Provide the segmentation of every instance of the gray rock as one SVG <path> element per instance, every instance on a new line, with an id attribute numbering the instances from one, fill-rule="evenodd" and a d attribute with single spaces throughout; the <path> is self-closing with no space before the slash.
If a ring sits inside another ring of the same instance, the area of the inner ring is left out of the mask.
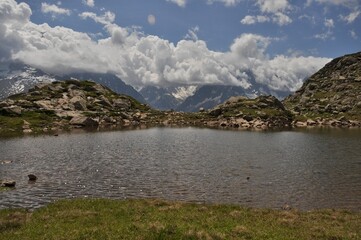
<path id="1" fill-rule="evenodd" d="M 77 116 L 75 117 L 74 117 L 70 120 L 69 124 L 72 125 L 87 127 L 98 127 L 100 122 L 92 118 L 83 116 Z"/>
<path id="2" fill-rule="evenodd" d="M 123 99 L 114 99 L 113 102 L 113 106 L 118 109 L 123 109 L 128 110 L 131 106 L 131 102 L 130 104 L 129 100 Z"/>
<path id="3" fill-rule="evenodd" d="M 6 180 L 2 182 L 2 186 L 5 187 L 9 187 L 10 188 L 15 187 L 16 183 L 15 181 L 11 180 Z"/>
<path id="4" fill-rule="evenodd" d="M 209 114 L 212 116 L 217 117 L 221 115 L 222 113 L 222 109 L 218 108 L 213 108 L 215 109 L 210 110 Z"/>
<path id="5" fill-rule="evenodd" d="M 2 109 L 9 114 L 21 115 L 21 114 L 23 110 L 24 109 L 19 106 L 13 105 L 15 106 L 5 107 Z"/>
<path id="6" fill-rule="evenodd" d="M 76 96 L 72 98 L 71 97 L 70 101 L 74 106 L 75 110 L 84 111 L 88 110 L 87 109 L 86 105 L 86 101 L 83 97 L 79 96 Z"/>
<path id="7" fill-rule="evenodd" d="M 37 176 L 34 175 L 34 174 L 30 174 L 28 175 L 29 181 L 36 181 L 37 180 Z"/>

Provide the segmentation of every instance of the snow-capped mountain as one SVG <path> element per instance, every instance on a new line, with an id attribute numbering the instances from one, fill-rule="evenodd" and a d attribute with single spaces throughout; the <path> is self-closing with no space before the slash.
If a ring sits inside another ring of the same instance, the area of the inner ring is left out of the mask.
<path id="1" fill-rule="evenodd" d="M 192 112 L 198 111 L 201 108 L 208 109 L 212 108 L 217 105 L 222 103 L 228 99 L 233 96 L 245 96 L 246 94 L 244 88 L 235 86 L 210 85 L 206 85 L 201 87 L 196 91 L 194 95 L 189 97 L 181 104 L 177 107 L 177 111 Z"/>
<path id="2" fill-rule="evenodd" d="M 46 73 L 39 69 L 20 63 L 12 63 L 8 64 L 0 64 L 0 99 L 3 99 L 11 95 L 12 95 L 28 91 L 31 88 L 40 83 L 45 83 L 70 79 L 86 80 L 90 80 L 98 83 L 108 87 L 117 93 L 127 95 L 132 97 L 143 103 L 147 103 L 146 102 L 142 95 L 138 92 L 131 86 L 126 84 L 119 78 L 114 75 L 110 74 L 83 73 L 79 73 L 63 76 L 58 76 Z"/>
<path id="3" fill-rule="evenodd" d="M 154 108 L 162 110 L 168 110 L 177 108 L 183 101 L 189 97 L 194 95 L 195 91 L 197 90 L 197 86 L 186 86 L 170 87 L 166 88 L 151 86 L 146 86 L 139 91 L 144 97 L 147 102 Z"/>
<path id="4" fill-rule="evenodd" d="M 0 99 L 3 99 L 11 95 L 27 91 L 27 90 L 40 83 L 49 83 L 58 80 L 56 76 L 48 74 L 38 69 L 25 65 L 21 63 L 12 63 L 8 64 L 0 64 Z"/>

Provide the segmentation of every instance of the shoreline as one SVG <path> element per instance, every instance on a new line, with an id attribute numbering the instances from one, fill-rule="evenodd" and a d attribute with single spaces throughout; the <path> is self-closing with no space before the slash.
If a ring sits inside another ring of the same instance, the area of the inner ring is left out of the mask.
<path id="1" fill-rule="evenodd" d="M 313 129 L 354 130 L 361 129 L 361 121 L 357 124 L 349 125 L 342 124 L 338 125 L 332 124 L 323 124 L 319 123 L 315 124 L 307 124 L 307 122 L 300 122 L 298 121 L 290 126 L 276 127 L 264 127 L 260 126 L 256 127 L 235 127 L 231 124 L 229 125 L 221 124 L 217 125 L 213 124 L 202 124 L 198 123 L 190 124 L 182 124 L 177 123 L 165 124 L 164 123 L 158 124 L 152 124 L 140 123 L 135 125 L 119 126 L 106 126 L 94 128 L 84 127 L 80 127 L 61 129 L 48 130 L 39 132 L 35 132 L 33 131 L 29 132 L 17 131 L 12 130 L 4 131 L 0 134 L 0 138 L 24 137 L 29 136 L 45 136 L 50 135 L 56 136 L 60 134 L 84 133 L 91 132 L 107 132 L 130 131 L 141 130 L 155 128 L 189 128 L 218 130 L 235 131 L 241 132 L 243 131 L 260 132 L 289 131 L 306 130 Z"/>

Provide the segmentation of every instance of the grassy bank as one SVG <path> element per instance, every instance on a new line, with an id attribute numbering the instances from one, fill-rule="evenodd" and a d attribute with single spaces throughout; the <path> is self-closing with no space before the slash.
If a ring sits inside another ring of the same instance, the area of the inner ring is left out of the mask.
<path id="1" fill-rule="evenodd" d="M 237 206 L 221 205 L 202 205 L 185 203 L 167 202 L 156 200 L 129 200 L 125 201 L 107 200 L 74 200 L 70 201 L 61 201 L 31 213 L 24 210 L 0 210 L 0 239 L 361 239 L 361 213 L 352 213 L 344 211 L 337 211 L 329 210 L 309 212 L 267 210 L 242 208 Z"/>

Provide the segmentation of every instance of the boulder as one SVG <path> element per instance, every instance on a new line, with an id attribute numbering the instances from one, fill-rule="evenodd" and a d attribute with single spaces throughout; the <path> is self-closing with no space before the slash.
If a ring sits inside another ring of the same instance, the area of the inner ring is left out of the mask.
<path id="1" fill-rule="evenodd" d="M 122 99 L 117 98 L 119 99 L 114 99 L 113 102 L 113 106 L 118 109 L 123 109 L 127 110 L 131 107 L 131 103 L 128 101 L 130 100 Z"/>
<path id="2" fill-rule="evenodd" d="M 84 116 L 75 116 L 77 117 L 73 117 L 70 121 L 69 124 L 72 125 L 87 127 L 98 127 L 100 122 L 92 118 Z"/>
<path id="3" fill-rule="evenodd" d="M 242 118 L 249 122 L 253 120 L 253 117 L 249 115 L 246 115 Z"/>
<path id="4" fill-rule="evenodd" d="M 34 174 L 30 174 L 28 175 L 29 181 L 36 181 L 37 180 L 37 176 L 34 175 Z"/>
<path id="5" fill-rule="evenodd" d="M 9 188 L 15 187 L 16 183 L 15 181 L 11 180 L 6 180 L 2 182 L 2 186 L 5 187 L 11 187 Z"/>
<path id="6" fill-rule="evenodd" d="M 222 113 L 222 109 L 220 108 L 215 108 L 211 110 L 210 110 L 209 114 L 212 116 L 217 117 L 221 115 Z"/>
<path id="7" fill-rule="evenodd" d="M 74 96 L 74 97 L 70 99 L 70 104 L 71 102 L 74 106 L 75 110 L 84 111 L 88 110 L 87 109 L 86 105 L 86 101 L 83 97 L 79 96 Z"/>
<path id="8" fill-rule="evenodd" d="M 23 109 L 19 106 L 12 106 L 8 107 L 4 107 L 3 110 L 9 114 L 12 114 L 21 115 Z"/>
<path id="9" fill-rule="evenodd" d="M 41 101 L 37 101 L 35 102 L 36 106 L 42 109 L 49 110 L 53 110 L 54 108 L 53 103 L 49 100 L 39 100 Z"/>
<path id="10" fill-rule="evenodd" d="M 307 126 L 313 126 L 317 125 L 317 122 L 311 119 L 308 119 L 307 122 Z"/>

